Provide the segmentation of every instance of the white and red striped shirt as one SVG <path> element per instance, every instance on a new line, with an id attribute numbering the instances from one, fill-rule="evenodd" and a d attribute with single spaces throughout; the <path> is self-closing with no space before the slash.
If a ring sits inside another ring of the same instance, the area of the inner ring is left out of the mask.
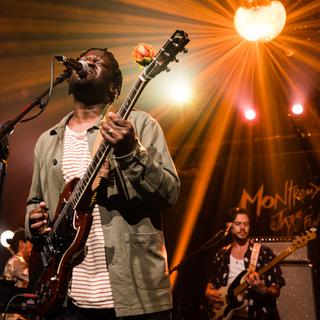
<path id="1" fill-rule="evenodd" d="M 71 286 L 69 295 L 79 307 L 88 308 L 113 308 L 114 306 L 110 280 L 106 262 L 105 251 L 105 245 L 99 209 L 97 204 L 93 211 L 93 223 L 86 243 L 87 249 L 87 253 L 85 258 L 81 264 L 73 268 Z M 86 132 L 74 132 L 66 125 L 63 147 L 62 169 L 65 182 L 67 183 L 72 179 L 76 177 L 81 178 L 85 173 L 91 161 Z"/>

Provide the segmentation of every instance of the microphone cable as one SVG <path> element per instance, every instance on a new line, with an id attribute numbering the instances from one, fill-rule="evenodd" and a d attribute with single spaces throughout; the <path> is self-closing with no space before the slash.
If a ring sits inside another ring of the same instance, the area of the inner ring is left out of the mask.
<path id="1" fill-rule="evenodd" d="M 21 293 L 13 296 L 9 301 L 6 306 L 3 314 L 3 318 L 1 319 L 5 320 L 6 316 L 8 313 L 9 308 L 13 301 L 18 298 L 21 297 L 29 299 L 33 299 L 37 298 L 37 296 L 36 294 L 28 293 Z"/>
<path id="2" fill-rule="evenodd" d="M 55 55 L 51 57 L 50 72 L 50 83 L 46 100 L 42 102 L 40 98 L 36 98 L 35 100 L 39 102 L 39 106 L 40 110 L 37 114 L 26 119 L 23 119 L 19 122 L 26 122 L 34 119 L 40 115 L 46 108 L 51 98 L 53 90 L 54 84 L 54 71 Z M 71 73 L 71 71 L 69 70 L 65 70 L 63 74 L 58 76 L 56 80 L 62 80 L 61 82 L 65 80 L 70 77 Z"/>

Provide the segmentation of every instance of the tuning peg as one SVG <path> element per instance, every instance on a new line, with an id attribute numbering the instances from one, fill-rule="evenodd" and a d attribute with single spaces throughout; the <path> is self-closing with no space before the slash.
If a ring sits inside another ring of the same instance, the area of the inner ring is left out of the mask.
<path id="1" fill-rule="evenodd" d="M 165 69 L 166 72 L 170 72 L 171 69 L 167 66 Z"/>
<path id="2" fill-rule="evenodd" d="M 175 58 L 174 61 L 177 63 L 179 63 L 179 59 Z"/>
<path id="3" fill-rule="evenodd" d="M 183 50 L 183 54 L 184 52 L 185 54 L 188 52 L 188 48 L 184 48 Z"/>

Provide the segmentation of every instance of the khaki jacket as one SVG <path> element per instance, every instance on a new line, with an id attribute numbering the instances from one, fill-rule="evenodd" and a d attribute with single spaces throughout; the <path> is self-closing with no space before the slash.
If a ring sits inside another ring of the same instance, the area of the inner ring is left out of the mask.
<path id="1" fill-rule="evenodd" d="M 162 311 L 172 308 L 172 302 L 165 247 L 162 229 L 162 210 L 174 204 L 177 200 L 180 189 L 180 181 L 167 147 L 163 133 L 157 121 L 143 111 L 132 111 L 130 118 L 134 126 L 138 140 L 137 146 L 133 153 L 119 159 L 111 155 L 111 170 L 110 175 L 114 180 L 113 185 L 107 187 L 103 196 L 99 203 L 102 225 L 104 231 L 106 256 L 112 287 L 115 308 L 117 316 L 125 316 Z M 42 134 L 36 144 L 34 154 L 34 169 L 31 188 L 27 202 L 26 227 L 27 235 L 32 239 L 29 227 L 28 214 L 31 210 L 39 206 L 40 201 L 44 201 L 49 209 L 50 220 L 54 219 L 55 211 L 61 193 L 65 185 L 61 169 L 62 155 L 62 146 L 65 127 L 72 114 L 71 112 L 58 124 Z M 92 151 L 98 128 L 99 122 L 87 131 L 89 146 Z"/>

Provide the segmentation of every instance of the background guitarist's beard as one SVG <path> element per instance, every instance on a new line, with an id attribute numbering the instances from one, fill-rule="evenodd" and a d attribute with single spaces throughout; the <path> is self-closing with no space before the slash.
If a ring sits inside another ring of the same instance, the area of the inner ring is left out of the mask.
<path id="1" fill-rule="evenodd" d="M 246 237 L 239 237 L 236 235 L 234 235 L 234 241 L 240 245 L 244 245 L 248 242 L 249 238 L 249 234 L 247 233 L 246 232 Z"/>

